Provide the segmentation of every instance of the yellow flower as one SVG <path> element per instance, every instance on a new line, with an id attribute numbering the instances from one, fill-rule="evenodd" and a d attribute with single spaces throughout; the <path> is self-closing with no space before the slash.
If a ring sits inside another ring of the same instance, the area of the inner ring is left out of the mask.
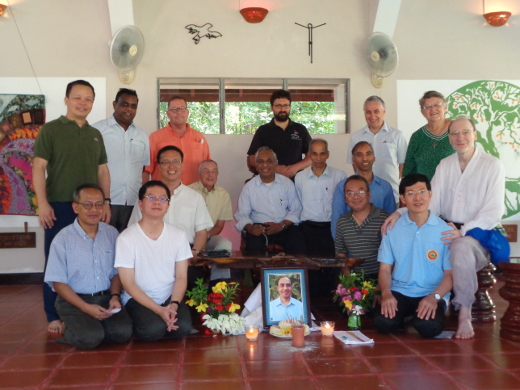
<path id="1" fill-rule="evenodd" d="M 352 310 L 352 302 L 347 300 L 346 299 L 344 303 L 346 307 L 350 310 Z"/>
<path id="2" fill-rule="evenodd" d="M 219 282 L 213 287 L 212 288 L 213 293 L 223 293 L 226 289 L 227 291 L 227 283 L 225 282 Z"/>
<path id="3" fill-rule="evenodd" d="M 203 303 L 200 304 L 200 305 L 196 307 L 197 312 L 206 312 L 206 310 L 208 307 L 208 305 Z"/>
<path id="4" fill-rule="evenodd" d="M 186 304 L 190 306 L 193 306 L 197 303 L 192 299 L 190 299 L 186 301 Z"/>
<path id="5" fill-rule="evenodd" d="M 232 303 L 229 309 L 229 312 L 233 313 L 237 310 L 240 309 L 240 305 L 233 303 Z"/>
<path id="6" fill-rule="evenodd" d="M 364 281 L 363 288 L 369 290 L 374 288 L 371 282 L 367 281 Z"/>

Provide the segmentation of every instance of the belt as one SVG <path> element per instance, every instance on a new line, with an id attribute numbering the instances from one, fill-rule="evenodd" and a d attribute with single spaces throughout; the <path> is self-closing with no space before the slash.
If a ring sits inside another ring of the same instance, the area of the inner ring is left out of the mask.
<path id="1" fill-rule="evenodd" d="M 306 225 L 317 228 L 330 228 L 331 226 L 331 222 L 320 222 L 312 221 L 306 220 L 308 221 L 302 221 L 301 224 Z"/>
<path id="2" fill-rule="evenodd" d="M 464 224 L 465 223 L 461 223 L 449 221 L 443 218 L 442 219 L 447 223 L 453 223 L 458 230 L 462 229 L 461 228 Z"/>
<path id="3" fill-rule="evenodd" d="M 100 291 L 95 293 L 79 294 L 77 295 L 92 296 L 99 296 L 110 295 L 110 290 L 106 290 L 104 291 Z"/>

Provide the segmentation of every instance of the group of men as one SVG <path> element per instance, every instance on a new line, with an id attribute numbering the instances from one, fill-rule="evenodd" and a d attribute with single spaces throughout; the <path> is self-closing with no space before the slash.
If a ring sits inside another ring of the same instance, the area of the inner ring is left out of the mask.
<path id="1" fill-rule="evenodd" d="M 94 102 L 94 89 L 88 82 L 80 80 L 68 84 L 65 100 L 67 115 L 44 125 L 36 142 L 33 174 L 40 210 L 40 222 L 46 230 L 45 249 L 48 262 L 44 287 L 44 298 L 50 331 L 63 332 L 65 341 L 79 347 L 91 348 L 103 340 L 126 341 L 132 333 L 148 341 L 166 336 L 181 337 L 191 330 L 190 315 L 182 301 L 188 281 L 189 260 L 203 249 L 231 250 L 231 242 L 219 234 L 232 215 L 230 196 L 217 182 L 218 166 L 210 157 L 206 138 L 187 124 L 189 111 L 185 99 L 176 95 L 168 103 L 169 124 L 148 136 L 133 123 L 138 104 L 136 91 L 121 89 L 116 96 L 113 116 L 90 127 L 86 119 Z M 454 120 L 450 128 L 450 140 L 456 153 L 441 162 L 431 185 L 423 175 L 412 175 L 399 182 L 407 146 L 402 132 L 385 124 L 385 103 L 376 95 L 365 100 L 364 109 L 367 126 L 352 135 L 347 156 L 357 174 L 346 179 L 345 173 L 328 165 L 328 143 L 322 139 L 311 139 L 306 127 L 290 120 L 291 97 L 288 91 L 278 90 L 271 96 L 272 121 L 257 130 L 248 153 L 248 168 L 257 174 L 242 188 L 235 216 L 237 230 L 244 233 L 246 251 L 264 251 L 267 245 L 278 245 L 289 253 L 317 253 L 366 259 L 355 270 L 362 270 L 370 277 L 379 277 L 382 299 L 376 310 L 376 325 L 383 333 L 400 327 L 405 315 L 414 314 L 416 328 L 428 338 L 442 330 L 443 297 L 454 287 L 456 306 L 460 306 L 458 338 L 472 338 L 471 307 L 476 286 L 476 272 L 487 263 L 487 250 L 465 233 L 473 227 L 494 228 L 502 217 L 505 173 L 499 161 L 475 149 L 476 128 L 469 119 Z M 321 271 L 311 276 L 311 289 L 331 291 L 338 273 Z M 380 231 L 390 213 L 393 217 L 387 236 Z M 219 270 L 211 278 L 229 278 L 229 270 Z M 479 181 L 474 177 L 484 166 L 489 175 Z M 460 229 L 445 224 L 437 216 L 463 225 Z M 407 207 L 395 214 L 398 199 Z M 404 215 L 394 226 L 397 215 Z"/>

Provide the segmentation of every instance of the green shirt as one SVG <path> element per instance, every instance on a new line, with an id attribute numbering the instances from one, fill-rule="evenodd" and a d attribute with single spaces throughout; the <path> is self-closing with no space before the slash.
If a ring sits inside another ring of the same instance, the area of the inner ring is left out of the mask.
<path id="1" fill-rule="evenodd" d="M 35 142 L 34 155 L 47 161 L 46 195 L 49 202 L 72 202 L 73 192 L 79 185 L 87 183 L 98 183 L 98 166 L 107 163 L 107 156 L 101 133 L 87 123 L 81 129 L 76 122 L 63 116 L 57 119 L 47 123 L 42 127 Z"/>
<path id="2" fill-rule="evenodd" d="M 409 174 L 414 173 L 418 173 L 426 175 L 430 181 L 433 177 L 437 166 L 442 159 L 449 156 L 455 152 L 449 142 L 447 131 L 439 136 L 432 133 L 424 126 L 412 134 L 408 147 L 402 176 L 404 177 Z"/>

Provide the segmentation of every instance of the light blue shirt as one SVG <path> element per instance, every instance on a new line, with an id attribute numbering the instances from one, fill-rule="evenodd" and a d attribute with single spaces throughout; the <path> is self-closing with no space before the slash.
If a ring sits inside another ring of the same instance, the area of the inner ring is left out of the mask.
<path id="1" fill-rule="evenodd" d="M 335 188 L 340 181 L 346 178 L 346 174 L 342 171 L 327 165 L 322 175 L 318 177 L 313 173 L 311 166 L 298 173 L 295 178 L 296 191 L 302 205 L 302 210 L 300 220 L 303 221 L 326 222 L 330 222 L 332 214 L 332 200 Z"/>
<path id="2" fill-rule="evenodd" d="M 107 154 L 111 188 L 110 187 L 111 203 L 115 205 L 128 205 L 132 206 L 136 204 L 138 199 L 138 192 L 142 184 L 142 175 L 143 167 L 150 165 L 150 155 L 149 138 L 143 130 L 133 124 L 130 125 L 126 131 L 117 123 L 113 115 L 106 119 L 95 123 L 92 126 L 98 129 L 102 134 Z"/>
<path id="3" fill-rule="evenodd" d="M 393 191 L 391 185 L 386 180 L 382 179 L 374 174 L 372 182 L 369 185 L 371 195 L 370 202 L 379 208 L 391 214 L 396 210 L 396 203 L 394 199 Z M 344 187 L 346 180 L 345 178 L 336 186 L 333 198 L 332 205 L 331 230 L 333 238 L 335 238 L 337 221 L 341 216 L 350 210 L 350 208 L 345 201 Z"/>
<path id="4" fill-rule="evenodd" d="M 396 223 L 393 229 L 387 231 L 383 238 L 378 255 L 378 261 L 393 265 L 391 290 L 410 297 L 422 297 L 431 294 L 439 285 L 444 277 L 444 271 L 451 270 L 449 246 L 444 244 L 441 240 L 443 232 L 451 229 L 444 221 L 431 212 L 427 221 L 424 225 L 418 228 L 415 222 L 411 221 L 407 211 Z"/>
<path id="5" fill-rule="evenodd" d="M 300 222 L 300 215 L 302 208 L 301 204 L 296 193 L 295 186 L 291 180 L 279 174 L 275 174 L 275 178 L 273 182 L 266 184 L 262 182 L 259 175 L 250 180 L 244 187 L 239 197 L 238 206 L 235 216 L 237 222 L 236 227 L 238 231 L 243 231 L 247 224 L 272 222 L 279 223 L 284 220 L 289 220 L 296 224 Z"/>
<path id="6" fill-rule="evenodd" d="M 289 305 L 285 306 L 281 300 L 279 296 L 278 298 L 270 302 L 270 311 L 269 315 L 270 321 L 279 321 L 288 320 L 289 318 L 299 320 L 300 318 L 304 318 L 303 303 L 291 297 Z"/>
<path id="7" fill-rule="evenodd" d="M 351 135 L 347 153 L 347 162 L 352 164 L 352 149 L 359 141 L 367 141 L 372 145 L 376 159 L 373 168 L 374 174 L 389 182 L 393 189 L 396 204 L 399 200 L 398 186 L 400 181 L 399 176 L 399 164 L 404 164 L 407 150 L 407 142 L 403 132 L 390 126 L 385 122 L 379 132 L 375 134 L 370 131 L 368 125 Z"/>
<path id="8" fill-rule="evenodd" d="M 61 230 L 52 241 L 44 281 L 53 288 L 53 282 L 65 283 L 75 292 L 79 294 L 90 294 L 110 289 L 111 279 L 118 273 L 114 267 L 115 253 L 115 245 L 118 234 L 117 229 L 100 221 L 98 231 L 94 240 L 87 235 L 76 219 L 74 223 Z"/>

